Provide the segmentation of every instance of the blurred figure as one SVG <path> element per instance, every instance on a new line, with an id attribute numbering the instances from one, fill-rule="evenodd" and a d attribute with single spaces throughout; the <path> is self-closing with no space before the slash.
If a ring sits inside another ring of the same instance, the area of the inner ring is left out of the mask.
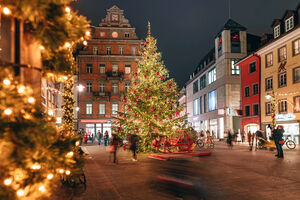
<path id="1" fill-rule="evenodd" d="M 233 139 L 233 135 L 231 133 L 229 129 L 228 134 L 227 143 L 230 148 L 234 147 L 233 146 L 233 142 L 232 144 Z"/>
<path id="2" fill-rule="evenodd" d="M 101 141 L 103 137 L 103 133 L 101 132 L 100 131 L 99 129 L 97 135 L 98 145 L 101 145 Z"/>
<path id="3" fill-rule="evenodd" d="M 88 138 L 88 136 L 86 132 L 85 132 L 84 136 L 84 140 L 85 144 L 87 144 Z"/>
<path id="4" fill-rule="evenodd" d="M 116 163 L 117 163 L 117 151 L 119 143 L 119 139 L 117 135 L 116 134 L 112 134 L 112 137 L 111 144 L 113 147 L 114 148 L 112 152 L 110 153 L 113 153 L 113 162 Z"/>
<path id="5" fill-rule="evenodd" d="M 283 141 L 283 135 L 284 131 L 283 126 L 279 125 L 276 130 L 275 128 L 273 131 L 273 136 L 277 151 L 277 154 L 275 156 L 279 158 L 283 158 L 284 157 L 283 154 L 282 145 L 284 144 L 280 144 L 280 141 Z"/>
<path id="6" fill-rule="evenodd" d="M 107 146 L 109 137 L 108 131 L 105 131 L 104 138 L 104 146 Z"/>
<path id="7" fill-rule="evenodd" d="M 136 134 L 132 134 L 130 137 L 130 149 L 132 152 L 132 159 L 133 161 L 137 161 L 137 157 L 136 152 L 137 148 L 138 136 Z"/>
<path id="8" fill-rule="evenodd" d="M 241 133 L 241 138 L 243 144 L 245 140 L 245 132 L 244 129 Z"/>
<path id="9" fill-rule="evenodd" d="M 252 135 L 250 131 L 248 133 L 248 140 L 249 146 L 249 150 L 252 151 L 253 142 L 252 137 Z"/>

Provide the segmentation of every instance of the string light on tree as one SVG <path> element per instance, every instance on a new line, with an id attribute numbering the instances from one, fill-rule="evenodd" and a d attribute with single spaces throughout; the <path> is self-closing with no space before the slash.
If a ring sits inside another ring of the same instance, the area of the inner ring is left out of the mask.
<path id="1" fill-rule="evenodd" d="M 11 115 L 12 114 L 12 110 L 9 108 L 8 108 L 4 110 L 4 114 L 7 115 Z"/>
<path id="2" fill-rule="evenodd" d="M 6 15 L 10 15 L 11 13 L 10 9 L 6 7 L 3 8 L 3 13 Z"/>
<path id="3" fill-rule="evenodd" d="M 8 186 L 12 183 L 12 179 L 5 179 L 4 182 L 4 184 Z"/>

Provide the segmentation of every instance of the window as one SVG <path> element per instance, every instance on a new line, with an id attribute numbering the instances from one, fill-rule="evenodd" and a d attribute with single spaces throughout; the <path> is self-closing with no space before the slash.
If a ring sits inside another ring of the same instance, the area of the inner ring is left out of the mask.
<path id="1" fill-rule="evenodd" d="M 197 91 L 198 93 L 198 80 L 196 80 L 193 84 L 193 93 L 194 95 Z"/>
<path id="2" fill-rule="evenodd" d="M 128 91 L 130 87 L 130 82 L 125 82 L 125 86 L 124 91 L 127 92 L 128 92 Z"/>
<path id="3" fill-rule="evenodd" d="M 131 72 L 131 65 L 129 64 L 125 64 L 125 74 L 130 74 Z"/>
<path id="4" fill-rule="evenodd" d="M 114 64 L 112 66 L 112 72 L 113 74 L 118 72 L 118 65 Z"/>
<path id="5" fill-rule="evenodd" d="M 132 47 L 132 55 L 136 56 L 134 55 L 136 55 L 137 47 Z"/>
<path id="6" fill-rule="evenodd" d="M 247 97 L 251 96 L 250 95 L 250 90 L 249 86 L 248 86 L 244 88 L 244 92 L 245 92 L 244 96 Z"/>
<path id="7" fill-rule="evenodd" d="M 279 113 L 286 113 L 287 111 L 287 100 L 279 100 L 278 106 L 280 107 L 278 107 Z"/>
<path id="8" fill-rule="evenodd" d="M 268 102 L 266 104 L 266 115 L 270 115 L 271 113 L 271 104 L 272 103 Z"/>
<path id="9" fill-rule="evenodd" d="M 129 38 L 130 36 L 130 34 L 128 33 L 126 33 L 124 34 L 125 38 Z"/>
<path id="10" fill-rule="evenodd" d="M 270 53 L 266 55 L 266 67 L 269 67 L 273 65 L 273 53 Z"/>
<path id="11" fill-rule="evenodd" d="M 293 41 L 293 54 L 294 56 L 299 54 L 300 52 L 300 39 L 296 39 L 298 40 Z"/>
<path id="12" fill-rule="evenodd" d="M 200 79 L 200 89 L 202 89 L 206 87 L 206 75 L 203 75 Z"/>
<path id="13" fill-rule="evenodd" d="M 113 94 L 117 94 L 118 92 L 118 83 L 112 83 L 112 92 Z"/>
<path id="14" fill-rule="evenodd" d="M 203 112 L 203 108 L 202 95 L 200 98 L 200 114 L 204 113 Z"/>
<path id="15" fill-rule="evenodd" d="M 278 87 L 282 87 L 286 86 L 287 82 L 286 72 L 284 73 L 282 73 L 278 75 Z"/>
<path id="16" fill-rule="evenodd" d="M 118 104 L 117 103 L 113 103 L 112 106 L 112 112 L 113 116 L 115 114 L 117 114 L 118 110 Z"/>
<path id="17" fill-rule="evenodd" d="M 218 39 L 218 57 L 221 57 L 222 53 L 222 39 L 221 35 Z"/>
<path id="18" fill-rule="evenodd" d="M 278 50 L 278 61 L 280 62 L 285 61 L 287 57 L 286 48 L 287 47 L 283 47 L 279 49 Z"/>
<path id="19" fill-rule="evenodd" d="M 278 26 L 274 27 L 274 38 L 276 38 L 280 36 L 280 25 L 276 25 Z"/>
<path id="20" fill-rule="evenodd" d="M 294 23 L 293 16 L 292 16 L 286 20 L 285 21 L 285 30 L 286 32 L 290 30 L 294 27 Z"/>
<path id="21" fill-rule="evenodd" d="M 294 68 L 293 71 L 293 82 L 296 83 L 300 82 L 300 67 L 296 67 L 298 68 Z"/>
<path id="22" fill-rule="evenodd" d="M 300 112 L 300 96 L 296 96 L 295 98 L 294 96 L 294 112 Z"/>
<path id="23" fill-rule="evenodd" d="M 99 114 L 105 114 L 105 104 L 104 103 L 100 103 L 99 106 Z"/>
<path id="24" fill-rule="evenodd" d="M 247 105 L 245 107 L 245 116 L 250 116 L 250 107 L 251 106 Z"/>
<path id="25" fill-rule="evenodd" d="M 106 55 L 111 55 L 111 47 L 106 47 Z"/>
<path id="26" fill-rule="evenodd" d="M 199 99 L 195 99 L 193 102 L 193 115 L 198 115 L 199 113 Z"/>
<path id="27" fill-rule="evenodd" d="M 99 64 L 99 73 L 101 74 L 105 74 L 106 70 L 106 68 L 105 64 Z"/>
<path id="28" fill-rule="evenodd" d="M 124 54 L 124 47 L 119 47 L 119 54 L 122 55 Z"/>
<path id="29" fill-rule="evenodd" d="M 235 32 L 231 32 L 231 52 L 234 53 L 239 53 L 241 52 L 241 48 L 240 41 L 239 32 L 237 31 L 233 31 Z"/>
<path id="30" fill-rule="evenodd" d="M 216 90 L 214 90 L 208 93 L 208 110 L 211 111 L 216 110 L 217 108 L 217 95 Z"/>
<path id="31" fill-rule="evenodd" d="M 257 104 L 253 104 L 253 115 L 255 116 L 259 115 L 259 105 Z"/>
<path id="32" fill-rule="evenodd" d="M 239 75 L 240 74 L 239 70 L 239 66 L 235 65 L 235 60 L 231 60 L 231 74 L 234 75 Z"/>
<path id="33" fill-rule="evenodd" d="M 98 48 L 99 47 L 95 46 L 93 48 L 93 54 L 96 55 L 98 54 Z"/>
<path id="34" fill-rule="evenodd" d="M 214 83 L 212 82 L 216 81 L 216 68 L 214 68 L 214 69 L 208 72 L 208 79 L 209 77 L 208 84 Z"/>
<path id="35" fill-rule="evenodd" d="M 93 73 L 93 64 L 89 64 L 91 63 L 87 64 L 86 65 L 86 73 L 91 73 L 89 74 Z"/>
<path id="36" fill-rule="evenodd" d="M 87 93 L 91 93 L 92 91 L 92 82 L 87 82 L 86 85 L 86 91 Z"/>
<path id="37" fill-rule="evenodd" d="M 254 84 L 253 85 L 253 95 L 259 94 L 259 90 L 258 83 Z"/>
<path id="38" fill-rule="evenodd" d="M 253 62 L 249 64 L 249 73 L 257 72 L 256 71 L 256 62 Z"/>
<path id="39" fill-rule="evenodd" d="M 268 77 L 270 78 L 266 78 L 265 81 L 266 87 L 266 91 L 274 89 L 273 88 L 273 81 L 272 77 Z"/>
<path id="40" fill-rule="evenodd" d="M 105 91 L 105 83 L 103 82 L 99 82 L 99 91 L 100 93 L 104 93 Z"/>
<path id="41" fill-rule="evenodd" d="M 205 114 L 206 112 L 206 98 L 207 100 L 206 94 L 204 94 L 203 99 L 203 110 Z"/>
<path id="42" fill-rule="evenodd" d="M 101 38 L 105 37 L 105 32 L 100 32 L 100 36 Z"/>
<path id="43" fill-rule="evenodd" d="M 92 104 L 86 104 L 86 114 L 92 114 Z"/>

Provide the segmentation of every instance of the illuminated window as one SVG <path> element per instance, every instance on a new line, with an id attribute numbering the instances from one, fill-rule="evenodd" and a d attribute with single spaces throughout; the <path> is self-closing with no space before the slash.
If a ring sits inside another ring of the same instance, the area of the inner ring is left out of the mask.
<path id="1" fill-rule="evenodd" d="M 279 114 L 280 113 L 286 113 L 287 111 L 287 100 L 279 100 L 278 105 Z"/>
<path id="2" fill-rule="evenodd" d="M 99 64 L 99 73 L 101 74 L 105 74 L 106 70 L 106 68 L 105 64 Z"/>
<path id="3" fill-rule="evenodd" d="M 282 73 L 278 75 L 278 87 L 283 87 L 287 85 L 287 79 L 286 72 L 284 73 Z"/>
<path id="4" fill-rule="evenodd" d="M 93 48 L 93 54 L 96 55 L 98 54 L 98 48 L 99 47 L 95 46 Z"/>
<path id="5" fill-rule="evenodd" d="M 92 104 L 86 104 L 86 114 L 92 114 Z"/>
<path id="6" fill-rule="evenodd" d="M 266 67 L 269 67 L 273 65 L 273 53 L 270 53 L 266 55 Z"/>
<path id="7" fill-rule="evenodd" d="M 293 54 L 294 56 L 299 54 L 300 52 L 300 39 L 298 39 L 294 41 L 293 44 Z"/>
<path id="8" fill-rule="evenodd" d="M 231 60 L 231 74 L 234 75 L 239 75 L 240 73 L 239 66 L 237 65 L 235 65 L 235 60 Z"/>
<path id="9" fill-rule="evenodd" d="M 123 55 L 124 53 L 124 47 L 119 47 L 119 51 L 120 55 Z"/>
<path id="10" fill-rule="evenodd" d="M 209 76 L 208 84 L 210 84 L 216 81 L 216 68 L 214 68 L 214 69 L 208 72 L 208 78 Z"/>
<path id="11" fill-rule="evenodd" d="M 117 114 L 118 110 L 118 104 L 117 103 L 113 103 L 112 106 L 112 112 L 113 116 L 115 114 Z"/>
<path id="12" fill-rule="evenodd" d="M 195 99 L 193 102 L 193 113 L 194 115 L 198 115 L 199 113 L 199 99 Z"/>
<path id="13" fill-rule="evenodd" d="M 131 72 L 131 65 L 129 64 L 125 64 L 125 74 L 130 74 Z"/>
<path id="14" fill-rule="evenodd" d="M 217 95 L 216 90 L 214 90 L 208 93 L 208 110 L 211 111 L 216 110 L 217 108 Z"/>
<path id="15" fill-rule="evenodd" d="M 288 58 L 287 57 L 286 47 L 281 47 L 283 48 L 278 49 L 278 60 L 279 62 L 284 61 Z"/>
<path id="16" fill-rule="evenodd" d="M 100 103 L 99 106 L 99 114 L 105 114 L 105 104 L 104 103 Z"/>
<path id="17" fill-rule="evenodd" d="M 289 31 L 290 30 L 294 27 L 294 23 L 293 16 L 291 17 L 286 20 L 285 21 L 285 31 Z"/>
<path id="18" fill-rule="evenodd" d="M 280 36 L 280 25 L 276 25 L 278 26 L 274 27 L 274 38 L 276 38 Z"/>

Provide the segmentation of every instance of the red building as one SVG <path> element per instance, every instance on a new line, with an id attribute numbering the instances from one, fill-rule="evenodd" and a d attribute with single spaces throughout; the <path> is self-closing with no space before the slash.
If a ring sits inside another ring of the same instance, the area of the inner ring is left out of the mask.
<path id="1" fill-rule="evenodd" d="M 116 6 L 111 7 L 113 8 L 108 9 L 106 17 L 102 19 L 99 25 L 91 27 L 91 39 L 87 41 L 87 46 L 81 51 L 77 57 L 77 61 L 79 66 L 78 79 L 77 85 L 81 84 L 85 87 L 83 92 L 79 93 L 78 104 L 79 108 L 77 129 L 83 128 L 88 133 L 95 133 L 108 131 L 110 135 L 112 122 L 118 111 L 123 111 L 124 107 L 122 100 L 124 94 L 130 85 L 130 81 L 132 74 L 136 71 L 137 65 L 136 59 L 140 57 L 138 54 L 140 50 L 141 42 L 136 35 L 135 30 L 124 16 L 123 11 Z"/>
<path id="2" fill-rule="evenodd" d="M 235 64 L 240 66 L 241 72 L 241 89 L 242 109 L 243 113 L 242 120 L 242 131 L 249 132 L 253 133 L 261 128 L 260 111 L 260 58 L 257 54 L 252 54 Z"/>

